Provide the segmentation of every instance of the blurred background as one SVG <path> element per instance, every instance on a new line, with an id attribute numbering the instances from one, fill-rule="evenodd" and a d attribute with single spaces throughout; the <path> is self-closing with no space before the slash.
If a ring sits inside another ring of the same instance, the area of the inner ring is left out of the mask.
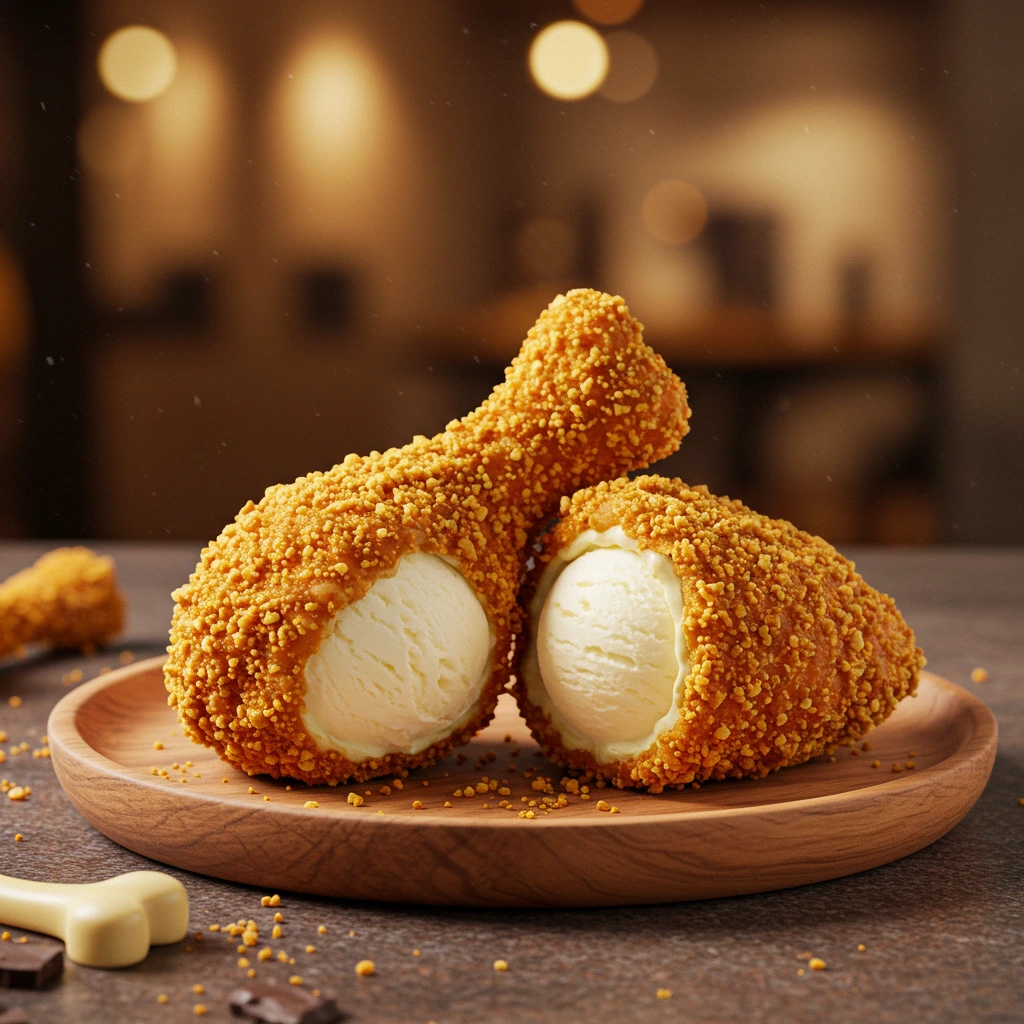
<path id="1" fill-rule="evenodd" d="M 1024 279 L 1024 93 L 1019 60 L 1024 8 L 1017 0 L 755 2 L 650 0 L 0 0 L 0 537 L 210 538 L 265 486 L 436 430 L 486 397 L 538 313 L 558 291 L 582 284 L 624 294 L 652 344 L 687 381 L 694 412 L 690 437 L 659 470 L 731 495 L 839 543 L 1024 542 Z"/>

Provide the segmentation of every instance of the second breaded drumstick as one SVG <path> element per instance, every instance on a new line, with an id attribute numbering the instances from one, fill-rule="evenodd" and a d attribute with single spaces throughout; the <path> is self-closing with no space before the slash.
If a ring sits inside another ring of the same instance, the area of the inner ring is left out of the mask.
<path id="1" fill-rule="evenodd" d="M 508 672 L 512 612 L 527 545 L 568 490 L 650 464 L 677 449 L 689 416 L 683 385 L 642 340 L 642 330 L 620 298 L 580 288 L 556 299 L 541 315 L 501 383 L 480 407 L 433 438 L 417 437 L 406 447 L 364 457 L 351 455 L 332 470 L 269 489 L 258 505 L 251 502 L 207 549 L 189 583 L 177 592 L 166 671 L 167 688 L 187 733 L 248 772 L 294 777 L 313 783 L 363 779 L 428 763 L 467 739 L 489 719 Z"/>
<path id="2" fill-rule="evenodd" d="M 739 503 L 664 477 L 646 476 L 598 484 L 568 498 L 519 597 L 525 627 L 516 693 L 524 717 L 545 752 L 559 762 L 622 786 L 644 786 L 652 790 L 729 777 L 756 777 L 833 750 L 841 740 L 857 738 L 890 715 L 901 698 L 915 691 L 924 658 L 892 600 L 866 584 L 850 562 L 822 539 L 759 514 Z"/>

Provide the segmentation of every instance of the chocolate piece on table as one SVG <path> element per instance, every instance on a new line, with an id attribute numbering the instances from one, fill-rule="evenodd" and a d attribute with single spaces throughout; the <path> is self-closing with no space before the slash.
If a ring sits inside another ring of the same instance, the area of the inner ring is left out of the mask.
<path id="1" fill-rule="evenodd" d="M 35 944 L 26 944 L 5 942 L 0 945 L 0 987 L 10 988 L 33 989 L 43 988 L 60 976 L 63 970 L 63 950 L 58 946 Z"/>
<path id="2" fill-rule="evenodd" d="M 334 1024 L 344 1018 L 334 1000 L 316 997 L 301 988 L 281 985 L 252 983 L 235 990 L 230 999 L 230 1005 L 233 1015 L 246 1017 L 261 1024 Z"/>
<path id="3" fill-rule="evenodd" d="M 17 1007 L 1 1012 L 0 1013 L 0 1024 L 33 1024 L 32 1019 L 24 1008 Z"/>

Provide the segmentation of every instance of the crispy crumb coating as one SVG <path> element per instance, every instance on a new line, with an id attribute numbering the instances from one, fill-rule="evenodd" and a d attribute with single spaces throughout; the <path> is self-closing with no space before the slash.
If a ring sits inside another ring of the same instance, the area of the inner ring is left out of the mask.
<path id="1" fill-rule="evenodd" d="M 586 484 L 644 466 L 674 451 L 688 428 L 685 387 L 642 341 L 642 328 L 619 298 L 580 288 L 555 299 L 533 327 L 501 383 L 480 407 L 433 438 L 418 436 L 404 448 L 347 457 L 333 469 L 269 488 L 259 504 L 249 502 L 209 547 L 188 583 L 178 590 L 164 679 L 186 733 L 248 772 L 329 784 L 401 771 L 437 760 L 488 722 L 508 673 L 512 615 L 527 543 L 556 511 L 560 496 Z M 377 578 L 393 573 L 401 556 L 416 549 L 446 557 L 458 567 L 481 601 L 494 635 L 493 668 L 469 722 L 456 733 L 414 755 L 398 753 L 353 763 L 336 750 L 321 750 L 304 729 L 305 664 L 318 645 L 325 623 L 345 606 L 362 598 Z"/>
<path id="2" fill-rule="evenodd" d="M 644 476 L 597 484 L 564 501 L 560 519 L 543 540 L 543 549 L 518 598 L 524 635 L 516 644 L 521 653 L 530 644 L 529 606 L 547 563 L 582 532 L 620 526 L 639 546 L 668 556 L 680 581 L 690 665 L 677 721 L 641 755 L 600 765 L 588 750 L 566 749 L 546 713 L 529 700 L 521 678 L 513 689 L 524 717 L 547 755 L 560 763 L 626 787 L 647 787 L 652 791 L 729 777 L 762 777 L 772 771 L 834 750 L 843 739 L 855 739 L 889 716 L 901 698 L 915 691 L 924 659 L 911 631 L 889 597 L 866 585 L 851 562 L 820 538 L 754 512 L 739 502 L 661 476 Z"/>
<path id="3" fill-rule="evenodd" d="M 64 649 L 89 649 L 104 644 L 119 634 L 123 627 L 125 602 L 119 590 L 113 560 L 82 547 L 56 549 L 44 555 L 33 564 L 0 584 L 0 657 L 9 654 L 28 644 L 37 643 Z"/>

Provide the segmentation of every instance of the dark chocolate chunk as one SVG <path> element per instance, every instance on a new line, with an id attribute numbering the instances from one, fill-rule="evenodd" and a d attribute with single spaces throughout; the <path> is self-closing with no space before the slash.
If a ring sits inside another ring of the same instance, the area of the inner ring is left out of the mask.
<path id="1" fill-rule="evenodd" d="M 0 1013 L 0 1024 L 33 1024 L 32 1020 L 25 1009 L 18 1007 Z"/>
<path id="2" fill-rule="evenodd" d="M 39 989 L 45 987 L 60 976 L 63 970 L 63 953 L 61 948 L 49 945 L 2 942 L 0 946 L 0 987 L 28 989 Z"/>
<path id="3" fill-rule="evenodd" d="M 235 991 L 230 998 L 231 1011 L 236 1016 L 244 1016 L 261 1024 L 334 1024 L 344 1018 L 334 1000 L 316 997 L 300 987 L 270 984 L 250 983 Z"/>

